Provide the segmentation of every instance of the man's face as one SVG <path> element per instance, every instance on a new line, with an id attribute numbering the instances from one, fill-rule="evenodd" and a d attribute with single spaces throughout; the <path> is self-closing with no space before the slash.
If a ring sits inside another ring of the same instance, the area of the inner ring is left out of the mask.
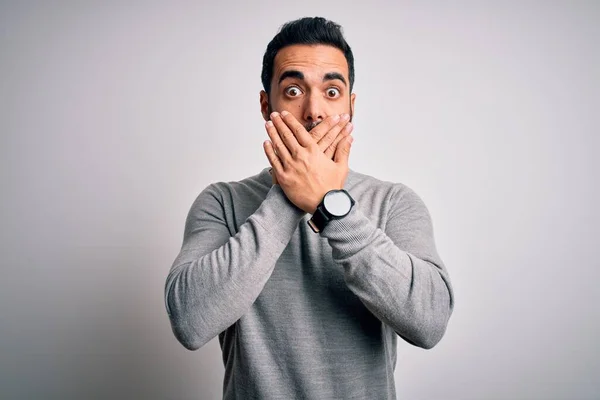
<path id="1" fill-rule="evenodd" d="M 353 115 L 355 95 L 350 93 L 348 64 L 342 51 L 334 47 L 325 45 L 291 45 L 280 50 L 275 57 L 270 95 L 261 90 L 260 96 L 261 110 L 264 119 L 268 121 L 271 111 L 288 111 L 309 131 L 329 116 L 344 113 Z"/>

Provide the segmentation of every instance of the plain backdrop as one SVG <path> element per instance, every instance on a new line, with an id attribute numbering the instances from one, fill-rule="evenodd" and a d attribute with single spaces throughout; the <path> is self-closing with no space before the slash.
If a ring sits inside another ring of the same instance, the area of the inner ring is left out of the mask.
<path id="1" fill-rule="evenodd" d="M 163 300 L 164 281 L 181 244 L 185 218 L 196 195 L 211 182 L 243 179 L 267 166 L 261 143 L 267 138 L 259 110 L 260 70 L 264 48 L 284 22 L 304 16 L 325 16 L 341 24 L 356 57 L 356 110 L 351 169 L 412 187 L 424 200 L 432 215 L 438 249 L 449 270 L 456 293 L 456 307 L 445 336 L 435 349 L 422 350 L 400 341 L 396 374 L 398 399 L 600 399 L 600 290 L 599 140 L 600 88 L 600 1 L 474 1 L 454 2 L 364 1 L 263 1 L 218 2 L 14 1 L 0 4 L 0 106 L 1 158 L 0 399 L 219 399 L 224 369 L 216 339 L 195 353 L 185 350 L 172 335 Z"/>

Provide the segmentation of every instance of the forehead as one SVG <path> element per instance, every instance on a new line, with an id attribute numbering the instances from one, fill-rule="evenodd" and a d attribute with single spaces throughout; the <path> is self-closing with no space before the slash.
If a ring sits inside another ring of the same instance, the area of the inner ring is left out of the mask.
<path id="1" fill-rule="evenodd" d="M 314 79 L 320 80 L 326 73 L 333 72 L 341 73 L 348 80 L 348 65 L 343 52 L 336 47 L 325 45 L 292 45 L 285 47 L 278 52 L 274 60 L 274 70 L 273 79 L 276 84 L 280 75 L 284 72 L 290 70 L 296 70 L 302 72 L 305 76 L 307 80 Z"/>

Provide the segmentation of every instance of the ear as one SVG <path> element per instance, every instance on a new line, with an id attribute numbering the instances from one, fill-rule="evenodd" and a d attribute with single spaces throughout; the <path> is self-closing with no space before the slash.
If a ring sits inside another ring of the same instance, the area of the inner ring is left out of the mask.
<path id="1" fill-rule="evenodd" d="M 351 95 L 351 115 L 354 115 L 354 111 L 355 107 L 354 108 L 355 103 L 356 95 L 357 94 L 353 93 Z"/>
<path id="2" fill-rule="evenodd" d="M 270 119 L 269 112 L 269 102 L 268 95 L 264 90 L 260 90 L 260 103 L 261 113 L 265 121 L 267 121 Z"/>

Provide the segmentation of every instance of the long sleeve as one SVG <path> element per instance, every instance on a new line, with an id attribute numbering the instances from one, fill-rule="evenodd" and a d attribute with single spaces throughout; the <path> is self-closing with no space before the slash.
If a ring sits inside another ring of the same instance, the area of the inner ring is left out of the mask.
<path id="1" fill-rule="evenodd" d="M 196 350 L 237 321 L 251 306 L 260 293 L 271 274 L 277 261 L 297 227 L 304 213 L 288 201 L 279 185 L 272 186 L 264 200 L 240 227 L 234 235 L 227 223 L 226 212 L 233 212 L 224 205 L 223 195 L 216 185 L 210 185 L 198 197 L 191 208 L 186 221 L 183 245 L 168 274 L 165 287 L 165 303 L 173 331 L 178 340 L 188 349 Z"/>
<path id="2" fill-rule="evenodd" d="M 425 205 L 415 192 L 405 186 L 397 189 L 391 199 L 385 229 L 378 229 L 356 205 L 344 219 L 331 221 L 322 232 L 331 245 L 334 260 L 343 266 L 346 284 L 375 316 L 395 330 L 397 334 L 413 345 L 428 349 L 436 345 L 444 334 L 453 308 L 453 291 L 447 271 L 436 251 L 430 215 Z"/>

